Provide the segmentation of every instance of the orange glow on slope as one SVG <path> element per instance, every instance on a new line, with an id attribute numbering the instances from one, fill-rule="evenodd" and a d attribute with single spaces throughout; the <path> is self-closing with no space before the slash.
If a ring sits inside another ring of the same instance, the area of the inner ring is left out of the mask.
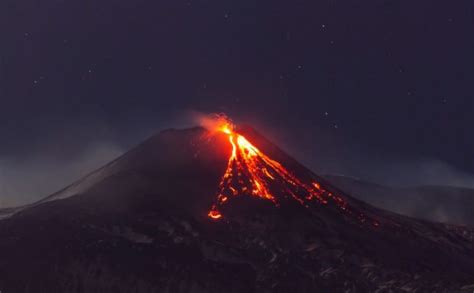
<path id="1" fill-rule="evenodd" d="M 222 216 L 219 212 L 215 210 L 211 210 L 208 214 L 209 217 L 213 219 L 218 219 L 222 217 Z"/>
<path id="2" fill-rule="evenodd" d="M 219 209 L 223 205 L 228 203 L 229 198 L 238 196 L 247 195 L 258 197 L 262 199 L 271 201 L 274 205 L 278 206 L 279 202 L 275 194 L 282 194 L 286 197 L 290 197 L 306 207 L 308 201 L 316 201 L 322 204 L 327 204 L 330 200 L 342 209 L 346 211 L 346 203 L 342 198 L 324 190 L 317 181 L 307 184 L 299 179 L 291 173 L 277 161 L 271 159 L 248 141 L 246 138 L 235 131 L 233 125 L 229 122 L 221 120 L 221 123 L 217 125 L 216 129 L 228 135 L 229 142 L 233 148 L 227 164 L 227 167 L 220 182 L 217 197 L 217 201 L 212 207 L 208 215 L 211 218 L 217 220 L 222 218 L 223 216 Z"/>

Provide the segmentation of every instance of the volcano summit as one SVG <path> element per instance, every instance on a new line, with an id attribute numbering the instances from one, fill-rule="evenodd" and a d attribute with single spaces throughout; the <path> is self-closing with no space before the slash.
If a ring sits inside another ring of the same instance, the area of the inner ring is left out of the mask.
<path id="1" fill-rule="evenodd" d="M 417 220 L 377 209 L 342 192 L 297 162 L 250 127 L 235 127 L 225 120 L 212 129 L 196 128 L 181 130 L 168 130 L 154 136 L 119 158 L 64 189 L 34 204 L 0 211 L 0 291 L 5 292 L 285 292 L 289 291 L 302 292 L 472 292 L 474 285 L 474 231 L 469 228 Z"/>

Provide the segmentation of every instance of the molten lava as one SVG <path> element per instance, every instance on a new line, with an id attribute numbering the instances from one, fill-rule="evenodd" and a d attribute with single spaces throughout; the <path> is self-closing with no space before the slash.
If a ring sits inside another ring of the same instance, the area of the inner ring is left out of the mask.
<path id="1" fill-rule="evenodd" d="M 330 200 L 343 210 L 347 210 L 346 203 L 342 198 L 331 193 L 323 189 L 320 184 L 314 181 L 308 184 L 299 179 L 285 168 L 283 165 L 267 156 L 251 143 L 243 136 L 235 131 L 232 123 L 225 120 L 221 120 L 222 122 L 215 128 L 221 132 L 227 134 L 229 142 L 232 147 L 232 151 L 227 164 L 227 167 L 220 182 L 216 202 L 207 215 L 212 219 L 218 220 L 224 218 L 219 208 L 227 203 L 231 197 L 247 195 L 258 197 L 262 199 L 270 201 L 277 206 L 279 205 L 279 200 L 276 195 L 292 198 L 301 204 L 307 207 L 310 201 L 315 201 L 326 205 Z"/>

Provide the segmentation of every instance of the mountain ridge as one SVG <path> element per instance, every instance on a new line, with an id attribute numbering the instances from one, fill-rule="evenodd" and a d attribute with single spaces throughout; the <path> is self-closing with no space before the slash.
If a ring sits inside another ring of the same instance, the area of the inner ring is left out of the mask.
<path id="1" fill-rule="evenodd" d="M 391 211 L 411 217 L 420 218 L 431 221 L 448 223 L 454 225 L 474 225 L 474 216 L 469 208 L 474 206 L 474 190 L 469 188 L 463 187 L 432 185 L 427 185 L 407 187 L 391 187 L 373 183 L 355 178 L 335 175 L 325 175 L 324 177 L 334 185 L 338 186 L 340 189 L 362 200 L 379 208 Z"/>

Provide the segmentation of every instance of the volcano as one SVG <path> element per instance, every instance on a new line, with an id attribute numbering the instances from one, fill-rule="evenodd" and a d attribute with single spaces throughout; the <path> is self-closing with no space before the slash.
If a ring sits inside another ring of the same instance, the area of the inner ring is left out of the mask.
<path id="1" fill-rule="evenodd" d="M 289 291 L 300 292 L 472 292 L 474 285 L 474 229 L 419 220 L 377 209 L 344 193 L 299 163 L 249 126 L 237 127 L 226 121 L 212 129 L 199 127 L 182 130 L 166 130 L 152 137 L 117 159 L 62 190 L 34 204 L 0 211 L 0 292 L 285 292 Z"/>

